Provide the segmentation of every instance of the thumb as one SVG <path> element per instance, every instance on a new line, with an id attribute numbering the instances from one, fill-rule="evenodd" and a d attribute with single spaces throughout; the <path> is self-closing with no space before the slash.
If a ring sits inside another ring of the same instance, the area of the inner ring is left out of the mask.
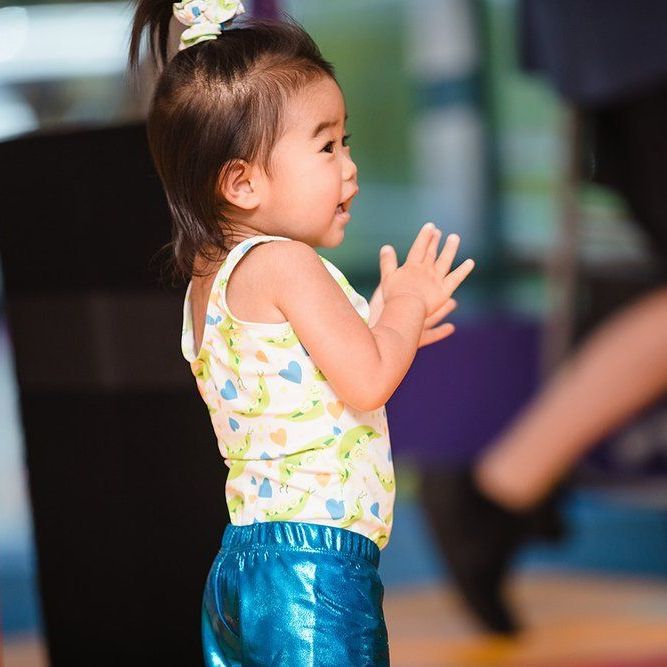
<path id="1" fill-rule="evenodd" d="M 381 281 L 387 278 L 392 273 L 396 271 L 398 267 L 398 263 L 395 249 L 390 245 L 384 245 L 380 250 L 380 265 Z"/>

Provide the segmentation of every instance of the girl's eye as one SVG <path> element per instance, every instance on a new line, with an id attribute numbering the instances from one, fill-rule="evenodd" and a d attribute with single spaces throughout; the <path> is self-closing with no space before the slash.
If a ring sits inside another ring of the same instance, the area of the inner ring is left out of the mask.
<path id="1" fill-rule="evenodd" d="M 322 151 L 329 153 L 333 153 L 335 149 L 335 141 L 330 141 L 323 147 Z M 348 134 L 344 135 L 341 142 L 343 147 L 349 147 L 349 140 L 352 136 Z"/>

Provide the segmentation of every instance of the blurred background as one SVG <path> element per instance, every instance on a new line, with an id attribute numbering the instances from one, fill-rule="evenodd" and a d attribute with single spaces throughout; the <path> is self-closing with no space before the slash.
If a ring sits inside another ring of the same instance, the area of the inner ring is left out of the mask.
<path id="1" fill-rule="evenodd" d="M 513 555 L 508 594 L 525 631 L 511 638 L 494 635 L 460 598 L 419 497 L 424 469 L 459 470 L 470 466 L 537 392 L 568 352 L 609 314 L 663 283 L 663 266 L 619 191 L 593 183 L 597 156 L 591 152 L 585 111 L 602 103 L 558 85 L 547 62 L 535 56 L 527 73 L 526 38 L 548 20 L 548 0 L 546 13 L 532 20 L 519 0 L 298 0 L 274 2 L 256 0 L 249 9 L 267 16 L 283 9 L 305 25 L 336 69 L 347 100 L 352 150 L 361 186 L 343 247 L 326 253 L 368 298 L 378 281 L 377 252 L 387 242 L 403 253 L 426 220 L 463 237 L 462 254 L 476 258 L 478 268 L 459 293 L 455 337 L 419 352 L 413 368 L 388 407 L 398 486 L 395 528 L 381 563 L 394 665 L 571 665 L 590 667 L 667 665 L 667 479 L 667 407 L 659 392 L 589 446 L 569 474 L 557 506 L 567 529 L 555 545 L 522 544 Z M 151 69 L 145 66 L 140 85 L 132 85 L 125 68 L 131 5 L 102 2 L 0 3 L 0 202 L 0 261 L 3 273 L 0 320 L 0 593 L 4 665 L 196 664 L 199 594 L 227 517 L 223 493 L 225 470 L 178 345 L 183 286 L 173 286 L 161 276 L 159 249 L 169 239 L 169 221 L 159 182 L 150 163 L 142 124 L 150 91 Z M 667 66 L 638 79 L 633 94 L 666 82 Z M 642 0 L 636 14 L 661 10 L 661 1 Z M 591 0 L 591 23 L 604 15 L 603 0 Z M 606 73 L 590 68 L 586 81 L 604 79 Z"/>

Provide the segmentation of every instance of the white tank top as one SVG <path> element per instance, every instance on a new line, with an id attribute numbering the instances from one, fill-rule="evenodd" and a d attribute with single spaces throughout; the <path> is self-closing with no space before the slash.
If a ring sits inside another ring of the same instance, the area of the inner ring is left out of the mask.
<path id="1" fill-rule="evenodd" d="M 189 286 L 185 297 L 182 351 L 191 366 L 200 393 L 207 405 L 222 454 L 229 469 L 226 494 L 231 522 L 237 526 L 266 521 L 295 521 L 325 524 L 361 533 L 384 548 L 391 532 L 395 485 L 385 407 L 369 412 L 359 412 L 341 401 L 299 341 L 290 323 L 260 323 L 238 320 L 227 307 L 225 293 L 230 274 L 243 255 L 256 244 L 287 239 L 274 236 L 255 236 L 235 246 L 220 267 L 209 296 L 202 346 L 198 353 L 195 347 Z M 368 323 L 369 309 L 367 301 L 352 288 L 343 274 L 325 258 L 320 258 L 364 321 Z"/>

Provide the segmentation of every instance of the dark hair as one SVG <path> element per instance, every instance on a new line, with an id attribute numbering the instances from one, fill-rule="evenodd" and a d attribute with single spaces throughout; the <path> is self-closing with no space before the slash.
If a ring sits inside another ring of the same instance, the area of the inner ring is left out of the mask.
<path id="1" fill-rule="evenodd" d="M 172 217 L 172 248 L 175 272 L 183 278 L 195 274 L 194 262 L 198 254 L 214 261 L 226 249 L 223 225 L 228 221 L 229 205 L 220 194 L 218 186 L 226 166 L 236 159 L 260 163 L 268 172 L 270 154 L 281 133 L 284 106 L 288 98 L 309 83 L 323 76 L 335 78 L 333 67 L 322 56 L 317 46 L 304 29 L 293 21 L 238 20 L 217 38 L 188 47 L 167 61 L 168 28 L 172 15 L 172 4 L 167 0 L 138 0 L 130 42 L 130 66 L 136 69 L 144 30 L 148 29 L 150 51 L 157 64 L 163 67 L 154 92 L 147 123 L 149 144 L 156 167 L 164 187 Z"/>

